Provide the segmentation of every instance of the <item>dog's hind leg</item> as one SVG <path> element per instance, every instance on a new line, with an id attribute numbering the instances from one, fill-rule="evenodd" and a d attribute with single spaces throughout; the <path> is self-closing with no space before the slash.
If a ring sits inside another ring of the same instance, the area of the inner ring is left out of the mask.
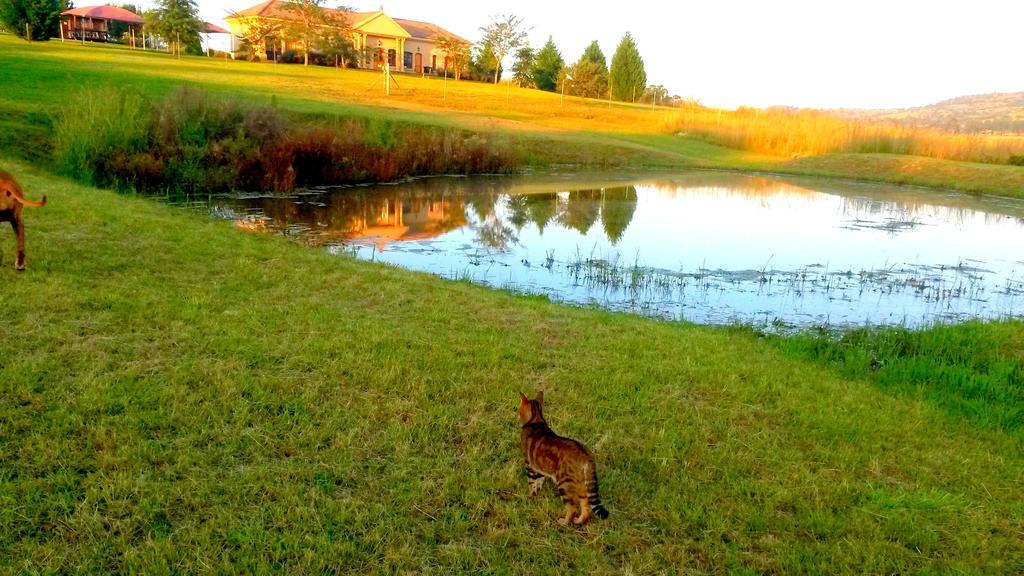
<path id="1" fill-rule="evenodd" d="M 17 237 L 17 245 L 16 270 L 22 271 L 26 269 L 25 242 L 25 228 L 23 219 L 17 215 L 11 222 Z"/>

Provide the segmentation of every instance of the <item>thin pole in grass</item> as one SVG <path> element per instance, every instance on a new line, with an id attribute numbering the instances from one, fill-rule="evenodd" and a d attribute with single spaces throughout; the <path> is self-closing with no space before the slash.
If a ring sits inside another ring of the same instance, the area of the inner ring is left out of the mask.
<path id="1" fill-rule="evenodd" d="M 447 100 L 447 88 L 448 70 L 446 66 L 444 70 L 443 93 L 443 100 Z"/>

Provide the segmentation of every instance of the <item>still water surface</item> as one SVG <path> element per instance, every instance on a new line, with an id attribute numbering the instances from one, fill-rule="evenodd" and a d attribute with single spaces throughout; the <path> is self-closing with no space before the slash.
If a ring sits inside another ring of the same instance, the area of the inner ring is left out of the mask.
<path id="1" fill-rule="evenodd" d="M 424 179 L 396 185 L 313 190 L 290 196 L 239 195 L 214 198 L 212 212 L 250 230 L 274 231 L 329 250 L 445 276 L 548 295 L 555 300 L 712 324 L 739 322 L 796 327 L 819 325 L 907 324 L 999 317 L 1024 313 L 1024 202 L 890 186 L 719 173 L 694 172 L 659 176 L 560 175 Z"/>

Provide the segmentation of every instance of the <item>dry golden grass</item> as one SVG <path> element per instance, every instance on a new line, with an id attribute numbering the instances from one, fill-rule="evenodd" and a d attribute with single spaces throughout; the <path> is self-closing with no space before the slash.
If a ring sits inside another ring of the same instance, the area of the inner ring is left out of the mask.
<path id="1" fill-rule="evenodd" d="M 666 123 L 665 130 L 697 135 L 724 146 L 761 153 L 792 156 L 815 156 L 834 153 L 882 153 L 921 156 L 939 159 L 989 163 L 1008 163 L 1011 157 L 1024 154 L 1024 137 L 972 134 L 956 134 L 935 129 L 915 127 L 890 122 L 841 119 L 821 112 L 811 111 L 764 110 L 744 108 L 728 111 L 692 106 L 681 110 Z"/>

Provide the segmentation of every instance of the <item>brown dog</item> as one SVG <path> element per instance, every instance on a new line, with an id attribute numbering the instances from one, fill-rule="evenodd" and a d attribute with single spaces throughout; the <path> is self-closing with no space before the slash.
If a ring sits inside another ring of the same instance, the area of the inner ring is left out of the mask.
<path id="1" fill-rule="evenodd" d="M 17 236 L 17 249 L 16 270 L 25 270 L 26 265 L 25 256 L 25 230 L 22 211 L 23 206 L 36 207 L 43 207 L 47 201 L 45 195 L 40 202 L 34 202 L 26 199 L 19 185 L 9 173 L 0 172 L 0 222 L 10 222 Z"/>

